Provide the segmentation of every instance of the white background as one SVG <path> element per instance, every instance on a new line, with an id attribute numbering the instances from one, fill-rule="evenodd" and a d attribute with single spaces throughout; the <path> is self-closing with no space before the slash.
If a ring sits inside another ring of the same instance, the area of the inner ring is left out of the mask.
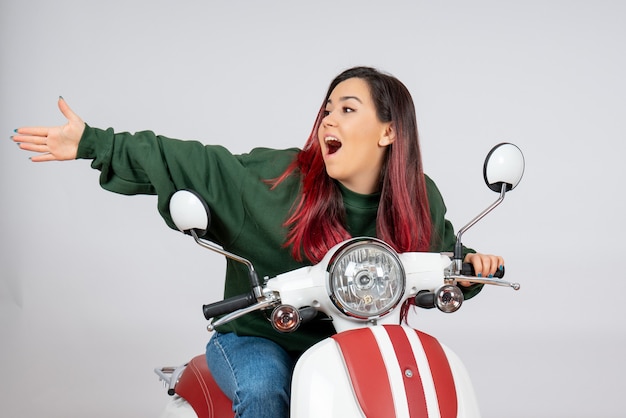
<path id="1" fill-rule="evenodd" d="M 415 100 L 426 170 L 440 187 L 449 209 L 449 219 L 459 228 L 497 197 L 482 182 L 482 160 L 492 145 L 502 141 L 514 142 L 526 153 L 526 172 L 522 182 L 494 213 L 465 235 L 466 245 L 506 257 L 508 279 L 521 282 L 523 289 L 489 288 L 454 315 L 420 311 L 410 323 L 437 336 L 459 354 L 471 372 L 484 417 L 623 417 L 626 334 L 623 311 L 624 157 L 626 134 L 626 3 L 620 1 L 490 0 L 460 1 L 182 1 L 126 0 L 87 1 L 2 0 L 0 7 L 0 130 L 6 137 L 0 144 L 0 415 L 8 417 L 155 417 L 168 399 L 151 369 L 163 365 L 177 365 L 202 352 L 208 338 L 200 305 L 220 298 L 224 265 L 219 257 L 207 253 L 181 234 L 168 229 L 157 215 L 155 197 L 126 197 L 102 191 L 88 161 L 35 164 L 8 139 L 15 127 L 31 125 L 56 125 L 64 122 L 55 105 L 60 94 L 90 125 L 132 131 L 149 129 L 164 135 L 226 145 L 235 153 L 257 146 L 286 147 L 303 145 L 329 82 L 340 71 L 354 65 L 372 65 L 394 74 L 408 86 Z"/>

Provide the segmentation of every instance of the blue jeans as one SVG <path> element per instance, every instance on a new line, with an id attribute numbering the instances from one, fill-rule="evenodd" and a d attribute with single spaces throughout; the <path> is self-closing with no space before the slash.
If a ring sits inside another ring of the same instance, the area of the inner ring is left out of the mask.
<path id="1" fill-rule="evenodd" d="M 245 336 L 241 337 L 233 333 L 220 334 L 215 332 L 207 346 L 206 354 L 208 366 L 216 382 L 222 390 L 233 402 L 233 409 L 237 418 L 274 418 L 289 417 L 289 407 L 291 376 L 295 362 L 289 354 L 277 344 L 265 338 Z"/>

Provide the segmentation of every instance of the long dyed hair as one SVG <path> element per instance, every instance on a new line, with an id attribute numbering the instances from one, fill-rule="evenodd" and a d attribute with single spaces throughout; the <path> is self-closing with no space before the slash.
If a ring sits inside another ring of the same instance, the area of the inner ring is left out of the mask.
<path id="1" fill-rule="evenodd" d="M 339 74 L 331 83 L 319 111 L 309 138 L 295 160 L 274 183 L 274 187 L 289 176 L 299 172 L 302 183 L 301 196 L 284 225 L 290 229 L 284 246 L 292 246 L 292 256 L 300 262 L 305 257 L 314 263 L 319 262 L 331 247 L 350 237 L 345 225 L 345 211 L 341 194 L 337 184 L 327 175 L 317 132 L 323 120 L 327 101 L 335 87 L 343 81 L 353 78 L 363 79 L 368 84 L 377 112 L 378 119 L 382 122 L 393 122 L 396 133 L 395 141 L 388 146 L 382 168 L 379 187 L 381 195 L 377 216 L 376 232 L 377 237 L 387 242 L 398 252 L 417 251 L 428 251 L 430 246 L 431 226 L 430 214 L 418 136 L 414 103 L 408 89 L 396 78 L 370 67 L 354 67 Z"/>

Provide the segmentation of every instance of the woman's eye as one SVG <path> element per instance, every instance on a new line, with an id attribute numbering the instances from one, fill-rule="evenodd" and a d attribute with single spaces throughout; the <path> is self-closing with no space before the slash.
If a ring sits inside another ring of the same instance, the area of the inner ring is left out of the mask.
<path id="1" fill-rule="evenodd" d="M 329 115 L 330 113 L 330 111 L 328 110 L 324 110 L 323 112 L 323 116 L 325 117 Z"/>
<path id="2" fill-rule="evenodd" d="M 343 112 L 345 113 L 349 113 L 354 112 L 354 109 L 349 107 L 343 107 Z"/>

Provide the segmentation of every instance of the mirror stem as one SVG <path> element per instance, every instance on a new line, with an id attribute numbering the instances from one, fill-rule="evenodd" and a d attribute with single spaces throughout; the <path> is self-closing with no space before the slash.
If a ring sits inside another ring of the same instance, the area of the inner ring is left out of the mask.
<path id="1" fill-rule="evenodd" d="M 197 244 L 205 248 L 218 253 L 228 258 L 241 263 L 247 266 L 249 273 L 249 278 L 253 293 L 258 300 L 262 295 L 262 288 L 257 274 L 252 263 L 248 260 L 231 253 L 216 245 L 208 241 L 200 239 L 194 229 L 191 229 L 190 232 Z"/>
<path id="2" fill-rule="evenodd" d="M 503 201 L 507 190 L 508 184 L 503 182 L 501 185 L 500 197 L 493 203 L 487 208 L 462 228 L 458 231 L 456 241 L 454 252 L 455 271 L 457 271 L 457 275 L 461 271 L 463 259 L 463 254 L 462 235 L 469 229 L 489 213 Z"/>

